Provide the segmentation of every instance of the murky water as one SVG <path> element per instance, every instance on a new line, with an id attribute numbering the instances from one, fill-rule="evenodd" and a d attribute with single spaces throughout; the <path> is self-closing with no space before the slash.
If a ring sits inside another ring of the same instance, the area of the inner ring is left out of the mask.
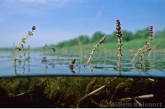
<path id="1" fill-rule="evenodd" d="M 120 70 L 117 66 L 118 61 L 118 57 L 116 56 L 117 52 L 100 52 L 96 51 L 89 65 L 85 65 L 89 57 L 90 53 L 90 51 L 86 52 L 83 52 L 82 58 L 79 54 L 79 52 L 69 51 L 63 51 L 58 54 L 58 56 L 57 56 L 52 52 L 47 53 L 41 52 L 31 52 L 29 53 L 30 59 L 28 60 L 24 59 L 29 55 L 27 54 L 24 56 L 23 54 L 21 58 L 19 53 L 18 57 L 21 59 L 15 63 L 15 65 L 13 59 L 12 61 L 12 56 L 11 52 L 0 52 L 0 77 L 15 77 L 36 76 L 116 76 L 137 77 L 156 77 L 165 78 L 165 52 L 161 51 L 157 52 L 151 52 L 150 56 L 146 55 L 145 58 L 144 64 L 142 65 L 138 56 L 136 60 L 133 65 L 132 60 L 134 55 L 135 54 L 131 52 L 127 52 L 123 53 L 122 61 Z M 69 68 L 69 64 L 72 59 L 76 59 L 73 70 Z"/>

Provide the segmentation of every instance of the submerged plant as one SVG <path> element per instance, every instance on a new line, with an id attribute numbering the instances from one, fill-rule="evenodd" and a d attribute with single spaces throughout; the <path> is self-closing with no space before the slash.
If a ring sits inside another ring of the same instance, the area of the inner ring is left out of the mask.
<path id="1" fill-rule="evenodd" d="M 17 51 L 13 59 L 15 61 L 19 60 L 17 58 L 18 54 L 21 50 L 21 43 L 23 47 L 23 44 L 25 44 L 28 37 L 32 36 L 33 34 L 33 32 L 36 28 L 36 26 L 33 26 L 32 29 L 32 31 L 28 31 L 28 35 L 24 38 L 24 36 L 21 41 L 18 45 L 15 46 L 17 50 Z"/>
<path id="2" fill-rule="evenodd" d="M 62 77 L 54 76 L 49 77 L 37 77 L 15 78 L 1 78 L 0 81 L 1 82 L 0 87 L 0 96 L 1 98 L 0 107 L 30 107 L 48 107 L 78 107 L 82 108 L 89 107 L 101 107 L 100 102 L 105 99 L 110 105 L 107 107 L 119 107 L 122 105 L 112 105 L 116 102 L 125 103 L 135 103 L 138 99 L 139 103 L 155 103 L 158 98 L 162 97 L 159 102 L 162 102 L 162 106 L 164 103 L 164 83 L 165 83 L 164 79 L 153 80 L 146 78 L 134 78 L 112 77 L 72 77 L 60 76 Z"/>
<path id="3" fill-rule="evenodd" d="M 89 65 L 90 61 L 93 56 L 94 52 L 100 44 L 101 44 L 105 41 L 106 37 L 105 35 L 94 47 L 92 50 L 92 53 L 91 51 L 90 56 L 86 64 Z"/>

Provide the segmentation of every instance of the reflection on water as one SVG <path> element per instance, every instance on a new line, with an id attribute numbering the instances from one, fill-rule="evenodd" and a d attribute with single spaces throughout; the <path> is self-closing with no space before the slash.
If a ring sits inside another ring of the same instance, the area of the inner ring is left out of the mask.
<path id="1" fill-rule="evenodd" d="M 132 53 L 127 52 L 123 53 L 122 61 L 120 70 L 117 66 L 118 60 L 116 56 L 116 52 L 106 52 L 106 55 L 102 54 L 100 54 L 96 50 L 96 55 L 94 55 L 90 63 L 90 65 L 86 65 L 86 62 L 88 58 L 88 53 L 86 52 L 87 55 L 79 56 L 79 53 L 75 51 L 64 51 L 59 53 L 56 55 L 52 52 L 45 53 L 41 52 L 34 52 L 28 53 L 28 56 L 24 55 L 20 56 L 19 60 L 15 62 L 13 61 L 12 60 L 11 53 L 9 52 L 0 52 L 0 71 L 1 69 L 0 77 L 31 76 L 43 76 L 58 75 L 79 76 L 130 76 L 151 77 L 165 77 L 165 63 L 164 52 L 154 52 L 150 53 L 150 56 L 146 56 L 144 61 L 146 62 L 142 63 L 137 59 L 134 63 L 134 64 L 131 62 L 132 58 Z M 69 65 L 70 61 L 72 60 L 74 59 L 76 60 L 72 68 Z M 121 74 L 120 72 L 121 69 Z"/>

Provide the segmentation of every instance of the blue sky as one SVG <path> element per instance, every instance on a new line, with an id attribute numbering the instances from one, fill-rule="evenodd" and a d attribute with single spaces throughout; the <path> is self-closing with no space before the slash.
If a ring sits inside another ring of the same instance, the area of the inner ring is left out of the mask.
<path id="1" fill-rule="evenodd" d="M 116 20 L 119 19 L 121 23 L 122 30 L 127 30 L 133 32 L 137 30 L 146 28 L 148 26 L 152 25 L 154 30 L 154 31 L 159 30 L 163 30 L 165 27 L 165 0 L 0 0 L 0 47 L 12 47 L 13 43 L 18 44 L 22 38 L 26 36 L 28 32 L 34 24 L 36 26 L 36 30 L 34 32 L 34 36 L 28 38 L 25 46 L 31 45 L 31 47 L 36 47 L 43 46 L 46 44 L 56 44 L 62 41 L 78 37 L 80 35 L 85 35 L 92 36 L 93 32 L 100 31 L 106 34 L 111 34 L 115 29 Z"/>

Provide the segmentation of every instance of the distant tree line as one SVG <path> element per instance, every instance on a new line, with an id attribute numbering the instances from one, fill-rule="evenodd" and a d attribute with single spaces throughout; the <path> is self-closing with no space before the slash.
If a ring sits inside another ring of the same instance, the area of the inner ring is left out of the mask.
<path id="1" fill-rule="evenodd" d="M 66 41 L 61 42 L 56 45 L 56 46 L 61 47 L 69 46 L 78 45 L 78 39 L 80 40 L 82 44 L 96 43 L 104 36 L 106 36 L 106 40 L 105 43 L 115 42 L 117 40 L 116 35 L 116 31 L 115 31 L 111 34 L 105 34 L 99 31 L 98 31 L 94 33 L 91 38 L 89 36 L 85 35 L 80 35 L 79 37 Z M 123 41 L 130 41 L 136 39 L 144 38 L 148 38 L 149 34 L 149 27 L 146 28 L 141 30 L 137 30 L 135 33 L 129 32 L 131 31 L 123 30 L 122 33 L 122 37 Z M 161 37 L 165 36 L 165 29 L 161 30 L 163 31 L 158 31 L 154 32 L 154 37 Z"/>

